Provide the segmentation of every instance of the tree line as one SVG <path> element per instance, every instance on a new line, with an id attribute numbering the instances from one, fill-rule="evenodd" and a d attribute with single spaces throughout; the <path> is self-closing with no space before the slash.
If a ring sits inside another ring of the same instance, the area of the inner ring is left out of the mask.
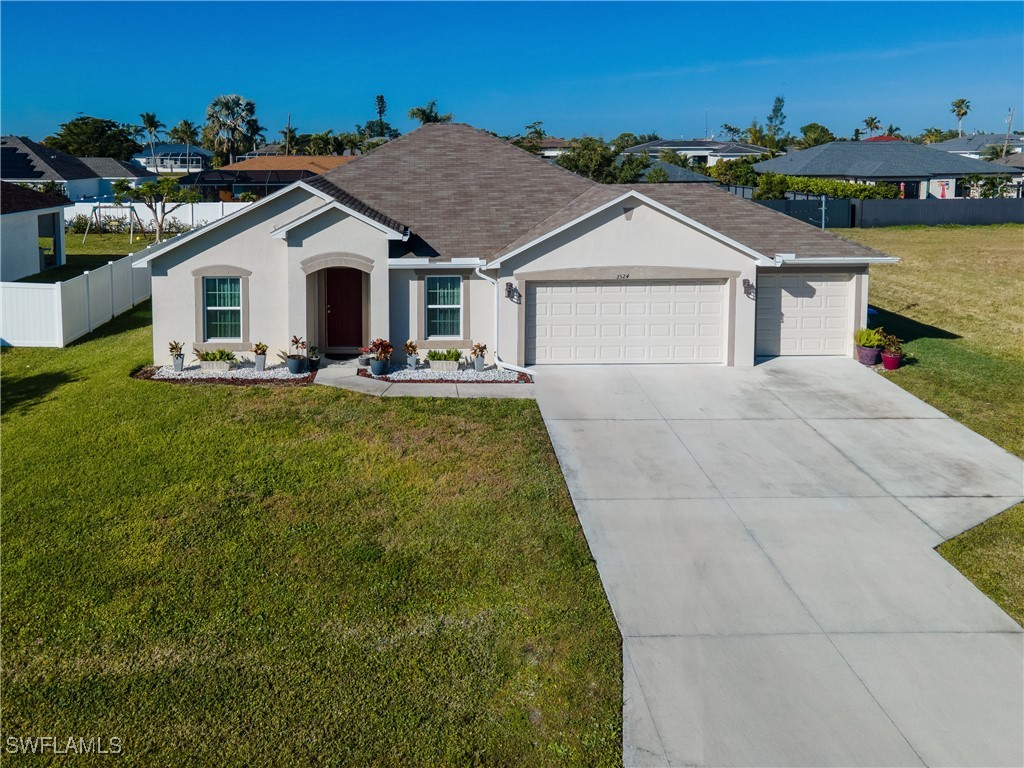
<path id="1" fill-rule="evenodd" d="M 125 161 L 149 148 L 155 157 L 155 146 L 164 140 L 189 147 L 201 147 L 214 153 L 213 166 L 217 167 L 234 162 L 237 157 L 267 144 L 267 128 L 258 120 L 255 102 L 237 94 L 217 95 L 206 108 L 205 123 L 201 125 L 185 119 L 169 127 L 152 112 L 141 112 L 139 124 L 130 124 L 89 116 L 80 116 L 60 125 L 59 130 L 42 141 L 44 145 L 81 157 L 111 157 Z M 303 133 L 290 123 L 277 132 L 282 154 L 328 155 L 367 151 L 390 139 L 397 138 L 401 133 L 385 119 L 388 109 L 384 95 L 376 95 L 374 108 L 376 118 L 354 126 L 353 130 L 336 132 L 332 129 L 314 133 Z M 454 114 L 440 112 L 435 99 L 423 105 L 411 108 L 407 115 L 423 124 L 434 122 L 452 122 Z"/>

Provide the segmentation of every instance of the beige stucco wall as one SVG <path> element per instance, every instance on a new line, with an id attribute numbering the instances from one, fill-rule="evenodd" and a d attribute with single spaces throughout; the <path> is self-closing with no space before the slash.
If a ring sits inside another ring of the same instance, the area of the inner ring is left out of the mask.
<path id="1" fill-rule="evenodd" d="M 756 264 L 755 259 L 654 208 L 638 202 L 628 202 L 608 209 L 501 264 L 499 278 L 501 288 L 499 353 L 505 361 L 523 365 L 525 350 L 524 325 L 527 282 L 532 279 L 616 279 L 621 273 L 630 275 L 624 280 L 716 278 L 726 281 L 726 321 L 728 330 L 724 360 L 731 365 L 754 365 L 755 300 L 744 295 L 742 287 L 743 278 L 756 285 Z M 504 285 L 511 281 L 520 292 L 522 304 L 504 298 Z M 566 270 L 586 268 L 574 278 Z M 633 208 L 628 220 L 623 207 Z"/>
<path id="2" fill-rule="evenodd" d="M 318 266 L 330 265 L 331 254 L 353 256 L 364 261 L 370 276 L 370 302 L 369 333 L 386 336 L 388 317 L 387 261 L 389 244 L 383 232 L 341 212 L 328 212 L 290 231 L 286 239 L 272 238 L 270 232 L 323 205 L 323 200 L 298 187 L 194 238 L 153 261 L 153 351 L 156 364 L 168 363 L 167 343 L 172 339 L 184 342 L 190 360 L 192 347 L 202 344 L 201 308 L 203 299 L 196 291 L 196 273 L 219 274 L 218 267 L 236 268 L 251 273 L 247 278 L 248 298 L 243 297 L 243 342 L 233 343 L 212 343 L 207 346 L 232 348 L 240 359 L 250 359 L 249 345 L 257 340 L 269 344 L 268 358 L 274 362 L 280 352 L 287 353 L 290 336 L 296 334 L 321 347 L 318 270 L 303 269 L 303 260 L 328 258 Z"/>
<path id="3" fill-rule="evenodd" d="M 488 346 L 487 360 L 492 363 L 494 346 L 493 333 L 493 286 L 488 282 L 479 278 L 472 269 L 426 269 L 405 268 L 391 270 L 391 302 L 390 339 L 396 348 L 395 361 L 404 361 L 405 357 L 402 346 L 407 339 L 415 339 L 419 347 L 421 358 L 428 349 L 446 349 L 454 347 L 468 352 L 473 342 L 482 342 Z M 458 340 L 444 339 L 425 339 L 425 325 L 424 280 L 427 275 L 460 275 L 463 279 L 463 306 L 465 314 L 463 320 L 463 338 Z"/>

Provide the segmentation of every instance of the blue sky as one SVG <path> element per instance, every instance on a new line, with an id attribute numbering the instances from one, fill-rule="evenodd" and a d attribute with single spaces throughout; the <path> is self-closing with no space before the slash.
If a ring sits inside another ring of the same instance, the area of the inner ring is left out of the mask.
<path id="1" fill-rule="evenodd" d="M 1020 3 L 899 2 L 817 3 L 338 3 L 4 2 L 0 6 L 0 131 L 42 139 L 79 113 L 137 123 L 139 112 L 152 111 L 169 126 L 186 117 L 201 124 L 206 104 L 219 93 L 239 93 L 256 102 L 258 115 L 272 141 L 289 115 L 300 132 L 351 130 L 353 124 L 374 118 L 374 95 L 386 95 L 389 120 L 403 132 L 415 127 L 406 110 L 434 98 L 459 121 L 506 134 L 538 119 L 552 135 L 571 136 L 657 131 L 664 137 L 697 137 L 725 122 L 743 126 L 766 117 L 776 94 L 786 96 L 786 129 L 796 133 L 803 124 L 815 120 L 846 136 L 870 114 L 915 134 L 927 126 L 956 127 L 949 102 L 963 96 L 973 103 L 964 129 L 1003 131 L 1008 108 L 1017 107 L 1016 128 L 1024 128 L 1024 5 Z"/>

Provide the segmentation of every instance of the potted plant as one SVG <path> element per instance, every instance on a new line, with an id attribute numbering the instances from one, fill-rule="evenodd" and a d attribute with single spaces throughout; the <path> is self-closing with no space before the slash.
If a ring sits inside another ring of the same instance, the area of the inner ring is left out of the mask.
<path id="1" fill-rule="evenodd" d="M 236 359 L 235 354 L 228 350 L 220 348 L 213 350 L 204 350 L 194 349 L 194 352 L 200 364 L 201 370 L 210 371 L 227 371 L 231 369 Z"/>
<path id="2" fill-rule="evenodd" d="M 390 358 L 393 351 L 393 346 L 387 339 L 377 338 L 370 344 L 369 349 L 371 356 L 370 365 L 371 373 L 375 376 L 385 375 L 388 371 L 390 364 Z"/>
<path id="3" fill-rule="evenodd" d="M 417 368 L 419 360 L 418 357 L 418 347 L 415 341 L 408 339 L 404 345 L 404 350 L 407 356 L 407 364 L 408 368 L 414 370 Z"/>
<path id="4" fill-rule="evenodd" d="M 176 341 L 169 342 L 169 352 L 172 358 L 173 366 L 173 370 L 180 373 L 183 369 L 184 354 L 183 353 L 183 343 Z"/>
<path id="5" fill-rule="evenodd" d="M 883 342 L 881 355 L 883 366 L 885 370 L 895 370 L 900 367 L 903 354 L 902 347 L 902 340 L 891 334 L 883 333 Z"/>
<path id="6" fill-rule="evenodd" d="M 305 373 L 307 361 L 305 353 L 306 347 L 306 343 L 303 338 L 293 335 L 290 344 L 289 349 L 295 352 L 287 354 L 287 363 L 289 372 L 293 374 Z"/>
<path id="7" fill-rule="evenodd" d="M 308 350 L 308 362 L 310 371 L 317 371 L 320 363 L 320 353 L 318 347 L 314 346 L 310 346 Z"/>
<path id="8" fill-rule="evenodd" d="M 255 357 L 255 370 L 261 372 L 265 370 L 266 356 L 268 349 L 268 345 L 261 342 L 256 342 L 251 346 L 250 351 L 254 353 Z"/>
<path id="9" fill-rule="evenodd" d="M 430 368 L 434 370 L 445 371 L 457 371 L 462 357 L 462 351 L 453 348 L 445 350 L 428 350 L 426 357 Z"/>
<path id="10" fill-rule="evenodd" d="M 485 359 L 487 347 L 484 343 L 473 343 L 470 355 L 473 360 L 474 368 L 477 372 L 482 372 L 485 367 Z"/>
<path id="11" fill-rule="evenodd" d="M 370 363 L 371 355 L 369 347 L 360 347 L 359 350 L 358 365 L 364 367 L 368 367 Z"/>
<path id="12" fill-rule="evenodd" d="M 854 338 L 857 356 L 859 362 L 868 366 L 877 365 L 879 358 L 879 351 L 883 344 L 883 335 L 880 330 L 864 328 L 860 328 L 855 331 Z"/>

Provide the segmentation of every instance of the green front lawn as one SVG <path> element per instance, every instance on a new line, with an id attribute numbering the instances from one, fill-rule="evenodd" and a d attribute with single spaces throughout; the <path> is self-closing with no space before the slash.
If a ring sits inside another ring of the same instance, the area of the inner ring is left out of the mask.
<path id="1" fill-rule="evenodd" d="M 905 349 L 913 358 L 910 363 L 889 375 L 896 383 L 1016 455 L 1024 458 L 1024 374 L 1024 302 L 1020 300 L 1024 262 L 1024 225 L 1001 225 L 981 227 L 908 227 L 844 230 L 841 235 L 903 258 L 899 265 L 871 267 L 870 303 L 880 309 L 880 324 L 907 341 Z M 1024 624 L 1024 503 L 941 545 L 938 551 L 1020 623 Z"/>
<path id="2" fill-rule="evenodd" d="M 149 356 L 149 308 L 147 303 L 65 350 L 6 349 L 2 356 L 2 581 L 3 735 L 119 736 L 129 765 L 612 765 L 621 762 L 621 660 L 619 635 L 535 403 L 510 400 L 378 399 L 324 387 L 284 388 L 173 385 L 128 377 Z"/>

